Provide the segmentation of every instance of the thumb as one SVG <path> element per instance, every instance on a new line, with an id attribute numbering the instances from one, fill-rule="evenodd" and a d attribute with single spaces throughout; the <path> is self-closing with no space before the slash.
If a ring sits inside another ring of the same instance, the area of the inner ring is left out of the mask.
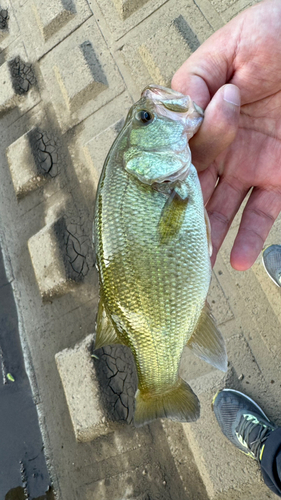
<path id="1" fill-rule="evenodd" d="M 192 160 L 198 171 L 205 170 L 234 140 L 238 129 L 240 112 L 240 92 L 238 87 L 232 84 L 226 84 L 219 89 L 214 96 L 205 110 L 205 114 L 203 122 L 199 130 L 190 142 L 192 154 Z"/>
<path id="2" fill-rule="evenodd" d="M 235 62 L 238 42 L 241 35 L 241 24 L 243 21 L 243 16 L 239 15 L 216 32 L 208 39 L 185 61 L 172 78 L 171 87 L 175 90 L 188 95 L 200 106 L 204 109 L 218 90 L 225 84 L 230 81 L 235 73 Z"/>

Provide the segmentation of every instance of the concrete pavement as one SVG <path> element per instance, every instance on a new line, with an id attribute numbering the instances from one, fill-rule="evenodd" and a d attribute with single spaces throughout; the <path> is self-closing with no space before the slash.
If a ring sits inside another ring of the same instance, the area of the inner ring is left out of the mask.
<path id="1" fill-rule="evenodd" d="M 25 362 L 38 410 L 50 474 L 57 499 L 78 500 L 107 499 L 236 500 L 275 498 L 264 485 L 256 464 L 231 447 L 219 430 L 210 405 L 214 393 L 225 385 L 244 391 L 262 406 L 270 418 L 280 424 L 280 292 L 263 271 L 260 260 L 246 273 L 234 272 L 229 265 L 229 252 L 238 224 L 237 218 L 222 249 L 215 268 L 209 299 L 228 348 L 229 368 L 226 376 L 184 352 L 181 373 L 199 395 L 202 408 L 201 420 L 193 424 L 177 424 L 169 421 L 157 422 L 137 430 L 125 422 L 131 419 L 131 395 L 133 382 L 125 386 L 120 382 L 128 361 L 126 352 L 115 353 L 111 364 L 107 350 L 99 354 L 105 381 L 114 375 L 107 394 L 114 410 L 100 410 L 93 414 L 93 398 L 98 384 L 91 349 L 98 299 L 98 289 L 91 242 L 91 225 L 96 187 L 104 159 L 122 124 L 127 111 L 144 86 L 152 82 L 168 86 L 175 70 L 212 33 L 253 2 L 246 0 L 146 0 L 48 0 L 1 0 L 0 17 L 9 21 L 0 23 L 0 221 L 0 235 L 6 269 L 12 283 L 19 319 L 19 327 Z M 279 220 L 270 235 L 272 242 L 279 243 Z M 123 422 L 116 421 L 115 410 Z"/>

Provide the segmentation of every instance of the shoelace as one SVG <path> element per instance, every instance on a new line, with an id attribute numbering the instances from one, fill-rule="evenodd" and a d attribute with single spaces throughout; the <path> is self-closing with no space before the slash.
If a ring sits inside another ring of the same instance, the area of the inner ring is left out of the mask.
<path id="1" fill-rule="evenodd" d="M 257 459 L 259 459 L 260 453 L 261 448 L 271 432 L 273 431 L 273 428 L 266 426 L 263 424 L 257 423 L 257 419 L 253 415 L 253 419 L 247 419 L 246 416 L 242 415 L 236 430 L 237 434 L 241 436 L 242 440 L 246 443 L 251 452 L 254 454 Z M 250 442 L 250 435 L 255 429 L 255 434 L 251 437 L 255 439 Z"/>

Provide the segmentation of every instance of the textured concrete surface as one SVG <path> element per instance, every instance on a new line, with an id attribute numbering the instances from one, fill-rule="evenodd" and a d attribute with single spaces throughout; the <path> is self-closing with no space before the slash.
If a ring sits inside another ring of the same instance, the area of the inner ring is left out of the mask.
<path id="1" fill-rule="evenodd" d="M 131 426 L 135 375 L 127 353 L 116 346 L 104 349 L 94 359 L 89 349 L 94 330 L 98 299 L 98 282 L 91 243 L 91 229 L 96 188 L 104 160 L 112 143 L 123 124 L 127 111 L 144 86 L 150 83 L 169 85 L 173 73 L 202 42 L 239 12 L 255 2 L 248 0 L 51 0 L 1 0 L 0 7 L 0 236 L 7 276 L 13 287 L 19 320 L 19 328 L 25 363 L 40 418 L 48 466 L 56 498 L 60 500 L 124 499 L 139 500 L 157 499 L 172 500 L 245 500 L 249 498 L 264 500 L 273 497 L 262 481 L 257 465 L 232 447 L 220 432 L 211 409 L 211 401 L 215 392 L 226 385 L 243 391 L 256 400 L 277 424 L 281 424 L 280 413 L 281 388 L 280 375 L 281 342 L 280 337 L 280 292 L 264 273 L 260 258 L 247 273 L 237 273 L 229 266 L 229 252 L 240 221 L 237 217 L 217 260 L 209 297 L 214 314 L 227 341 L 229 368 L 226 376 L 198 359 L 185 349 L 181 365 L 181 374 L 199 395 L 202 409 L 201 419 L 197 423 L 184 425 L 160 420 L 138 430 Z M 280 218 L 269 236 L 268 243 L 280 243 Z"/>
<path id="2" fill-rule="evenodd" d="M 113 432 L 118 425 L 108 419 L 103 407 L 100 402 L 100 387 L 93 368 L 93 360 L 91 353 L 91 349 L 94 339 L 93 335 L 90 335 L 73 349 L 66 349 L 56 355 L 56 362 L 64 389 L 69 411 L 72 421 L 73 428 L 77 441 L 90 441 L 109 432 Z"/>
<path id="3" fill-rule="evenodd" d="M 26 134 L 25 134 L 12 144 L 6 151 L 7 157 L 16 194 L 19 198 L 26 195 L 30 191 L 32 191 L 45 182 L 46 178 L 36 169 L 36 162 L 30 144 L 29 137 L 33 130 Z"/>

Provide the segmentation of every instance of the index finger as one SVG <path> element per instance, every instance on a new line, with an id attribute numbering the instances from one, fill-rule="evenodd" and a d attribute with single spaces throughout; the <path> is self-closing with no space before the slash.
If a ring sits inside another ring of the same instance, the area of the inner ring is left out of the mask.
<path id="1" fill-rule="evenodd" d="M 251 194 L 243 213 L 238 233 L 234 242 L 230 258 L 231 264 L 233 268 L 239 271 L 243 271 L 249 269 L 254 263 L 262 249 L 266 238 L 274 222 L 281 210 L 281 195 L 279 190 L 269 190 L 254 188 Z"/>

